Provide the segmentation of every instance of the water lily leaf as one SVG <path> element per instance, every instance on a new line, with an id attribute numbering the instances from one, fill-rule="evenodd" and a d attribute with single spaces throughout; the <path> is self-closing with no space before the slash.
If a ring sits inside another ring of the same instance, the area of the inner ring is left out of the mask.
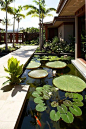
<path id="1" fill-rule="evenodd" d="M 57 112 L 54 111 L 56 110 L 52 110 L 50 113 L 50 116 L 51 120 L 56 121 L 58 121 L 60 119 L 60 115 L 59 111 Z"/>
<path id="2" fill-rule="evenodd" d="M 33 78 L 46 78 L 44 77 L 48 76 L 48 72 L 47 71 L 38 69 L 39 70 L 34 70 L 29 72 L 28 75 Z"/>
<path id="3" fill-rule="evenodd" d="M 62 106 L 57 106 L 57 110 L 62 114 L 67 113 L 67 107 L 63 104 L 60 105 Z"/>
<path id="4" fill-rule="evenodd" d="M 60 89 L 65 91 L 74 92 L 79 92 L 83 91 L 86 87 L 86 84 L 83 80 L 76 76 L 70 75 L 63 75 L 54 79 L 53 80 L 53 84 Z"/>
<path id="5" fill-rule="evenodd" d="M 54 101 L 51 103 L 52 108 L 53 107 L 56 107 L 60 104 L 58 102 Z"/>
<path id="6" fill-rule="evenodd" d="M 43 89 L 48 90 L 50 90 L 51 86 L 49 85 L 45 85 L 44 84 Z"/>
<path id="7" fill-rule="evenodd" d="M 40 97 L 38 97 L 34 99 L 34 102 L 37 103 L 43 103 L 43 99 L 42 101 Z"/>
<path id="8" fill-rule="evenodd" d="M 52 92 L 56 92 L 58 90 L 54 87 L 52 87 L 51 90 Z"/>
<path id="9" fill-rule="evenodd" d="M 32 94 L 33 97 L 39 97 L 40 96 L 38 92 L 36 91 L 35 90 Z"/>
<path id="10" fill-rule="evenodd" d="M 50 98 L 51 97 L 47 94 L 44 94 L 43 97 L 43 99 L 49 100 Z"/>
<path id="11" fill-rule="evenodd" d="M 69 109 L 71 112 L 72 113 L 76 116 L 81 116 L 82 114 L 82 112 L 80 108 L 75 105 L 73 107 L 69 107 Z"/>
<path id="12" fill-rule="evenodd" d="M 46 110 L 47 107 L 40 103 L 41 104 L 39 104 L 36 106 L 36 110 L 42 112 L 45 110 Z"/>
<path id="13" fill-rule="evenodd" d="M 42 92 L 43 88 L 42 87 L 38 87 L 37 86 L 36 91 L 41 92 Z"/>
<path id="14" fill-rule="evenodd" d="M 79 106 L 80 106 L 80 107 L 84 105 L 83 102 L 76 100 L 78 101 L 73 102 L 74 105 Z"/>
<path id="15" fill-rule="evenodd" d="M 82 101 L 83 100 L 83 96 L 77 93 L 73 93 L 73 98 L 78 99 L 80 101 L 81 100 Z"/>
<path id="16" fill-rule="evenodd" d="M 66 67 L 67 64 L 64 62 L 59 61 L 55 61 L 53 62 L 49 62 L 44 65 L 48 66 L 46 67 L 59 69 Z"/>
<path id="17" fill-rule="evenodd" d="M 64 102 L 63 100 L 63 104 L 67 106 L 72 106 L 74 104 L 69 100 L 65 100 Z"/>
<path id="18" fill-rule="evenodd" d="M 72 114 L 69 112 L 66 113 L 68 114 L 61 114 L 61 116 L 62 120 L 66 122 L 67 123 L 72 123 L 74 118 Z"/>
<path id="19" fill-rule="evenodd" d="M 73 98 L 73 93 L 70 93 L 66 92 L 65 95 L 65 97 Z"/>
<path id="20" fill-rule="evenodd" d="M 27 66 L 26 68 L 29 69 L 35 69 L 40 67 L 41 65 L 42 64 L 34 61 L 32 62 L 30 62 Z"/>

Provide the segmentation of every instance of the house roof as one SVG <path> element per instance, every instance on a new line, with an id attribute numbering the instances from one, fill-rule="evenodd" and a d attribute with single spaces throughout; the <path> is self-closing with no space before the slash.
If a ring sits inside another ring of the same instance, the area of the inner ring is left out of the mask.
<path id="1" fill-rule="evenodd" d="M 54 18 L 52 22 L 46 22 L 42 25 L 47 26 L 49 27 L 47 28 L 53 28 L 57 27 L 64 22 L 74 22 L 75 21 L 74 16 L 60 16 L 58 17 L 59 16 L 55 17 Z"/>
<path id="2" fill-rule="evenodd" d="M 83 6 L 85 5 L 85 0 L 60 0 L 58 7 L 57 6 L 57 11 L 56 11 L 59 15 L 60 16 L 70 16 L 75 15 L 75 12 Z"/>

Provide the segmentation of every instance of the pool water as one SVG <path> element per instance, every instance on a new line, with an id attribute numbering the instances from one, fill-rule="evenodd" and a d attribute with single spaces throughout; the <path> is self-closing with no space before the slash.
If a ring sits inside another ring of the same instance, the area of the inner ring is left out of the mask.
<path id="1" fill-rule="evenodd" d="M 48 72 L 48 76 L 46 78 L 40 79 L 34 79 L 29 77 L 28 74 L 31 70 L 25 69 L 24 73 L 23 73 L 22 77 L 26 77 L 26 80 L 21 84 L 30 85 L 30 89 L 29 89 L 26 102 L 22 116 L 19 124 L 18 129 L 86 129 L 86 100 L 85 96 L 86 94 L 86 90 L 84 90 L 81 94 L 83 95 L 84 101 L 83 99 L 84 105 L 85 106 L 81 107 L 82 111 L 82 115 L 78 117 L 75 117 L 74 115 L 74 119 L 73 123 L 69 124 L 65 123 L 64 121 L 60 119 L 59 121 L 55 122 L 51 120 L 49 115 L 51 110 L 54 109 L 51 106 L 51 98 L 50 100 L 46 100 L 45 102 L 47 106 L 47 109 L 41 113 L 36 111 L 35 106 L 36 108 L 36 104 L 34 102 L 34 96 L 33 98 L 32 94 L 36 88 L 41 86 L 42 87 L 44 85 L 48 85 L 46 84 L 53 86 L 52 82 L 55 77 L 52 74 L 52 69 L 46 67 L 45 64 L 48 61 L 39 61 L 36 59 L 41 58 L 40 56 L 36 57 L 33 56 L 31 60 L 33 60 L 41 63 L 42 64 L 40 68 L 37 69 L 43 69 L 47 71 Z M 57 71 L 56 77 L 58 77 L 65 74 L 69 74 L 77 76 L 84 80 L 86 83 L 86 81 L 73 65 L 68 61 L 67 62 L 67 67 L 61 70 L 62 69 L 58 70 Z M 56 98 L 59 96 L 60 99 L 63 99 L 65 94 L 65 92 L 60 90 L 53 96 Z M 41 124 L 41 128 L 38 124 L 34 116 L 34 113 L 37 116 Z"/>

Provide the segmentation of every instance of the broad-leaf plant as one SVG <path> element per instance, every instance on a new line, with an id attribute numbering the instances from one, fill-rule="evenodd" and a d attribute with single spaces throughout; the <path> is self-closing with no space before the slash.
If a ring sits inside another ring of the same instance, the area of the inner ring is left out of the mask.
<path id="1" fill-rule="evenodd" d="M 23 72 L 23 65 L 24 64 L 20 65 L 20 60 L 19 62 L 16 58 L 12 57 L 8 59 L 8 66 L 7 67 L 9 68 L 4 67 L 4 70 L 9 73 L 9 76 L 6 76 L 6 77 L 8 80 L 2 84 L 5 84 L 9 82 L 11 84 L 18 84 L 25 78 L 21 78 L 20 76 Z"/>

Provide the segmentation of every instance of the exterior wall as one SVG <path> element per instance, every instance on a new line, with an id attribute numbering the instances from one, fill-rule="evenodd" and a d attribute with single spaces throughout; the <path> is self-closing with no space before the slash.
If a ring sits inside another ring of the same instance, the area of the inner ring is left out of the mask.
<path id="1" fill-rule="evenodd" d="M 59 27 L 58 28 L 58 38 L 61 40 L 59 41 L 64 41 L 64 25 L 63 24 Z"/>
<path id="2" fill-rule="evenodd" d="M 53 41 L 51 40 L 56 36 L 58 36 L 58 28 L 48 28 L 48 40 L 49 40 Z"/>
<path id="3" fill-rule="evenodd" d="M 73 26 L 74 25 L 64 25 L 64 41 L 68 41 L 66 42 L 70 43 L 69 36 L 69 35 L 73 36 L 73 31 L 74 33 Z"/>

